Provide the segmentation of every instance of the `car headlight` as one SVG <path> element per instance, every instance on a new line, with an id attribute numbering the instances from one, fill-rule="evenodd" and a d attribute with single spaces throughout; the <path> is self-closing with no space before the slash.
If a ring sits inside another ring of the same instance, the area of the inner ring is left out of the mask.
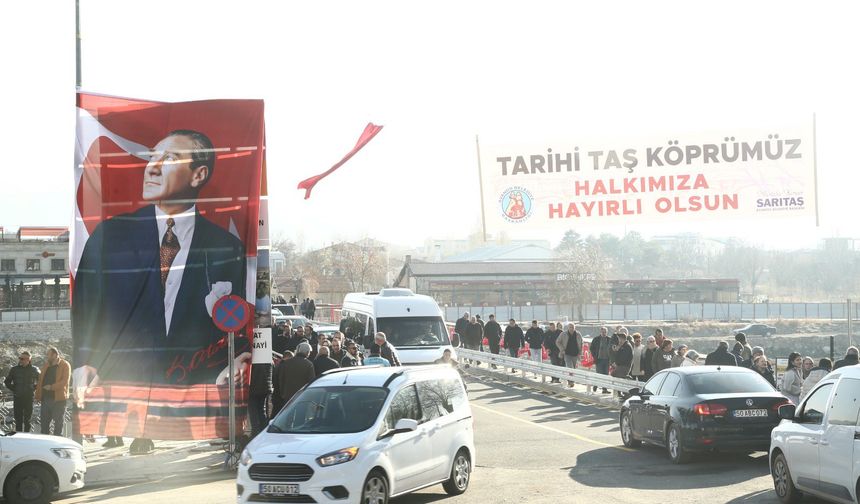
<path id="1" fill-rule="evenodd" d="M 81 451 L 77 449 L 71 448 L 52 448 L 51 450 L 54 454 L 60 458 L 66 459 L 81 458 Z"/>
<path id="2" fill-rule="evenodd" d="M 250 465 L 253 461 L 251 453 L 246 447 L 241 454 L 240 459 L 239 461 L 241 465 L 246 466 Z"/>
<path id="3" fill-rule="evenodd" d="M 350 447 L 323 455 L 317 458 L 316 461 L 320 466 L 325 467 L 339 464 L 351 461 L 356 457 L 359 451 L 358 447 Z"/>

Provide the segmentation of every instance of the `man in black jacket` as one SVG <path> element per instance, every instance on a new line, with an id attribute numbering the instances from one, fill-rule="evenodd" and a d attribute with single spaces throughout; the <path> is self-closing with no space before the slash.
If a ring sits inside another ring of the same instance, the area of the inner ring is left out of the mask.
<path id="1" fill-rule="evenodd" d="M 833 368 L 834 370 L 838 369 L 842 367 L 860 364 L 860 352 L 856 346 L 852 346 L 847 349 L 845 357 L 841 359 L 836 362 Z"/>
<path id="2" fill-rule="evenodd" d="M 540 328 L 537 320 L 532 320 L 531 327 L 526 331 L 525 338 L 528 344 L 531 358 L 534 362 L 541 363 L 542 361 L 542 351 L 544 340 L 544 332 Z"/>
<path id="3" fill-rule="evenodd" d="M 517 358 L 519 349 L 524 346 L 524 334 L 521 328 L 516 323 L 515 319 L 511 318 L 504 332 L 504 344 L 511 357 Z M 516 369 L 512 369 L 511 372 L 515 373 Z"/>
<path id="4" fill-rule="evenodd" d="M 275 391 L 273 398 L 274 411 L 278 411 L 304 386 L 315 379 L 316 375 L 313 363 L 307 358 L 311 351 L 310 343 L 302 342 L 297 347 L 295 357 L 283 360 L 279 364 L 275 372 L 274 387 Z"/>
<path id="5" fill-rule="evenodd" d="M 458 333 L 462 339 L 466 339 L 466 333 L 470 320 L 469 313 L 465 312 L 462 317 L 457 320 L 455 324 L 454 332 Z M 466 342 L 461 341 L 461 344 Z"/>
<path id="6" fill-rule="evenodd" d="M 738 364 L 736 358 L 728 350 L 728 343 L 725 341 L 720 341 L 716 350 L 707 355 L 705 365 L 737 366 Z"/>
<path id="7" fill-rule="evenodd" d="M 544 334 L 544 347 L 546 348 L 551 365 L 564 366 L 563 360 L 559 363 L 559 350 L 556 343 L 558 337 L 561 332 L 556 326 L 555 322 L 551 322 Z M 550 383 L 560 383 L 559 378 L 552 378 Z"/>
<path id="8" fill-rule="evenodd" d="M 318 354 L 313 363 L 316 375 L 318 377 L 327 371 L 341 367 L 340 364 L 329 356 L 329 347 L 321 344 L 318 349 Z"/>
<path id="9" fill-rule="evenodd" d="M 495 317 L 492 313 L 484 327 L 484 336 L 487 338 L 490 352 L 496 355 L 499 353 L 500 345 L 500 340 L 502 333 L 500 325 L 495 321 Z"/>
<path id="10" fill-rule="evenodd" d="M 273 366 L 269 363 L 252 364 L 249 392 L 248 411 L 252 439 L 261 431 L 267 422 L 269 415 L 267 408 L 269 396 L 273 392 L 272 373 Z"/>
<path id="11" fill-rule="evenodd" d="M 18 365 L 12 367 L 4 381 L 5 386 L 13 392 L 13 407 L 16 432 L 30 432 L 30 424 L 33 408 L 35 390 L 39 380 L 40 370 L 31 364 L 31 355 L 25 351 L 20 354 Z"/>

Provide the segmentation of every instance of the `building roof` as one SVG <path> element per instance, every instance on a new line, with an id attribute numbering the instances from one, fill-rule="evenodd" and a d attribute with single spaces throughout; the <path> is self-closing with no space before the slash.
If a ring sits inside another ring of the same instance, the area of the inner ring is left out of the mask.
<path id="1" fill-rule="evenodd" d="M 515 262 L 488 262 L 452 262 L 432 263 L 412 262 L 408 265 L 411 275 L 417 277 L 444 276 L 471 275 L 542 275 L 555 273 L 555 264 L 547 261 Z"/>
<path id="2" fill-rule="evenodd" d="M 507 244 L 503 245 L 492 245 L 483 247 L 449 257 L 443 262 L 450 263 L 460 262 L 517 261 L 550 261 L 554 260 L 554 254 L 552 250 L 547 247 L 534 244 Z"/>

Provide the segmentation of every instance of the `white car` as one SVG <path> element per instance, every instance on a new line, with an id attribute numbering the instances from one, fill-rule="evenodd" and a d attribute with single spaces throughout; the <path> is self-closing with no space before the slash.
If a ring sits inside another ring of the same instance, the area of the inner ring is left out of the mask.
<path id="1" fill-rule="evenodd" d="M 9 433 L 0 435 L 0 484 L 5 502 L 9 504 L 38 503 L 49 502 L 54 495 L 83 488 L 86 465 L 81 445 L 69 439 L 63 437 L 23 433 Z"/>
<path id="2" fill-rule="evenodd" d="M 460 374 L 449 366 L 427 366 L 419 368 L 400 367 L 384 368 L 346 368 L 326 373 L 298 392 L 270 423 L 268 428 L 253 439 L 242 453 L 237 478 L 238 502 L 294 502 L 386 504 L 390 498 L 441 483 L 449 495 L 461 494 L 467 490 L 475 460 L 472 414 Z"/>
<path id="3" fill-rule="evenodd" d="M 797 502 L 803 494 L 809 494 L 829 501 L 843 503 L 856 503 L 860 493 L 860 404 L 860 366 L 847 366 L 839 369 L 825 376 L 797 407 L 791 404 L 780 407 L 779 414 L 783 419 L 780 425 L 773 429 L 771 436 L 770 465 L 776 493 L 783 503 Z"/>

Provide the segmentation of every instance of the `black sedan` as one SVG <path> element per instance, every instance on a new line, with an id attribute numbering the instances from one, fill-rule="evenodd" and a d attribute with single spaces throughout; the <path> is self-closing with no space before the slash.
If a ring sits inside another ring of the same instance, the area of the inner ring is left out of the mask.
<path id="1" fill-rule="evenodd" d="M 735 330 L 734 333 L 736 335 L 741 332 L 747 335 L 769 336 L 777 333 L 777 328 L 773 326 L 765 325 L 767 324 L 749 324 L 741 328 Z"/>
<path id="2" fill-rule="evenodd" d="M 693 451 L 768 451 L 770 444 L 771 430 L 779 424 L 778 407 L 790 402 L 757 373 L 745 368 L 730 366 L 691 366 L 666 369 L 656 374 L 640 388 L 631 389 L 620 411 L 620 428 L 624 446 L 636 448 L 643 442 L 666 447 L 673 463 L 686 463 Z"/>

